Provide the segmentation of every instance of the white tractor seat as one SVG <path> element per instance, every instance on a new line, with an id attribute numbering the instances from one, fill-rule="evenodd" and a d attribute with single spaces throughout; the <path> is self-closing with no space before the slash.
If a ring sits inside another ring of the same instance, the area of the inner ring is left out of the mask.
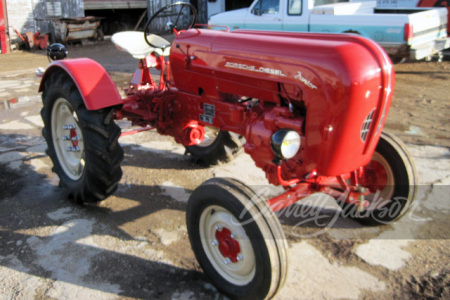
<path id="1" fill-rule="evenodd" d="M 161 46 L 161 48 L 155 48 L 147 44 L 145 40 L 143 32 L 133 31 L 126 31 L 113 34 L 111 38 L 112 41 L 116 46 L 119 50 L 130 53 L 134 58 L 139 59 L 143 59 L 148 55 L 154 52 L 161 56 L 168 56 L 170 53 L 170 42 L 169 42 L 163 38 L 153 34 L 147 36 L 148 41 L 156 46 Z"/>

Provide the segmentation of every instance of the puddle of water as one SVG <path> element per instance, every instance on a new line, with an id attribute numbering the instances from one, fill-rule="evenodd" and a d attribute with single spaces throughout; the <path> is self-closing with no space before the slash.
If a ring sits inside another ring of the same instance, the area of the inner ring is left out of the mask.
<path id="1" fill-rule="evenodd" d="M 423 135 L 423 133 L 420 127 L 416 126 L 410 126 L 409 130 L 404 132 L 407 134 L 412 135 Z"/>
<path id="2" fill-rule="evenodd" d="M 7 110 L 25 106 L 30 104 L 31 103 L 35 102 L 39 103 L 41 98 L 40 95 L 35 95 L 33 96 L 23 96 L 16 98 L 14 98 L 7 100 L 0 101 L 0 110 Z"/>
<path id="3" fill-rule="evenodd" d="M 7 110 L 13 108 L 11 107 L 18 103 L 18 99 L 16 98 L 14 98 L 12 99 L 0 102 L 0 110 Z"/>

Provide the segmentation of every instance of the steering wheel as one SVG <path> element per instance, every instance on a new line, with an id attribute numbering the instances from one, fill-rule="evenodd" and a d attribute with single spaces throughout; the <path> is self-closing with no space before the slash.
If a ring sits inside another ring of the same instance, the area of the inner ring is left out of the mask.
<path id="1" fill-rule="evenodd" d="M 193 27 L 197 19 L 197 12 L 194 6 L 189 3 L 181 2 L 177 2 L 163 7 L 156 12 L 147 22 L 144 28 L 144 37 L 147 44 L 152 47 L 162 49 L 166 48 L 170 46 L 170 42 L 157 35 L 161 34 L 165 34 L 169 32 L 175 33 L 177 35 L 180 30 L 186 30 Z M 187 24 L 183 24 L 183 12 L 187 6 L 187 16 L 192 16 L 192 21 Z M 157 18 L 163 22 L 167 20 L 166 25 L 156 24 Z"/>

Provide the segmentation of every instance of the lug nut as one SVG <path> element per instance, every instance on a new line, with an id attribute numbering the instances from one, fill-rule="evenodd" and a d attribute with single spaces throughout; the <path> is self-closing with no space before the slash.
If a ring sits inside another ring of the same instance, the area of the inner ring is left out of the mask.
<path id="1" fill-rule="evenodd" d="M 68 141 L 69 140 L 73 141 L 77 141 L 79 140 L 79 136 L 77 135 L 72 137 L 68 135 L 65 136 L 64 137 L 63 135 L 62 140 Z"/>
<path id="2" fill-rule="evenodd" d="M 223 227 L 221 224 L 219 224 L 215 226 L 215 229 L 219 231 L 222 231 Z"/>
<path id="3" fill-rule="evenodd" d="M 74 146 L 76 147 L 68 147 L 67 146 L 66 151 L 71 152 L 79 152 L 80 150 L 79 146 Z"/>
<path id="4" fill-rule="evenodd" d="M 215 240 L 210 243 L 214 246 L 217 246 L 218 245 L 218 241 L 216 240 Z"/>
<path id="5" fill-rule="evenodd" d="M 67 125 L 63 125 L 62 129 L 65 130 L 67 130 L 76 129 L 76 125 L 74 124 L 65 124 Z"/>
<path id="6" fill-rule="evenodd" d="M 243 259 L 243 258 L 242 254 L 238 254 L 237 257 L 237 261 L 242 261 Z"/>

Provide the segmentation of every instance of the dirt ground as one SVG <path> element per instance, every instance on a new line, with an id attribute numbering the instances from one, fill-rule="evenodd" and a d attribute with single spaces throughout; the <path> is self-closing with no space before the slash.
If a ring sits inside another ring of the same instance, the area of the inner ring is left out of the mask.
<path id="1" fill-rule="evenodd" d="M 396 79 L 396 86 L 394 92 L 394 97 L 388 118 L 386 128 L 394 133 L 407 143 L 450 146 L 450 130 L 449 126 L 450 114 L 450 61 L 447 60 L 442 63 L 413 62 L 395 65 Z"/>
<path id="2" fill-rule="evenodd" d="M 184 149 L 167 137 L 160 136 L 153 132 L 120 138 L 125 152 L 123 167 L 124 174 L 117 192 L 97 206 L 76 206 L 68 201 L 64 190 L 58 188 L 58 177 L 51 172 L 51 161 L 45 154 L 46 147 L 40 132 L 42 124 L 39 119 L 40 101 L 22 102 L 19 97 L 38 95 L 35 89 L 39 82 L 33 69 L 49 64 L 43 52 L 0 55 L 0 101 L 3 105 L 0 114 L 0 293 L 0 299 L 224 299 L 203 274 L 190 248 L 185 222 L 186 202 L 191 192 L 206 179 L 213 177 L 234 176 L 257 188 L 266 183 L 264 176 L 244 154 L 229 164 L 206 168 L 194 164 L 184 153 Z M 395 66 L 396 84 L 393 103 L 385 127 L 406 142 L 416 161 L 421 177 L 419 199 L 413 213 L 394 225 L 366 228 L 351 220 L 339 218 L 323 233 L 319 234 L 323 228 L 305 219 L 299 220 L 291 216 L 279 216 L 289 243 L 290 266 L 287 282 L 278 299 L 450 299 L 450 230 L 448 201 L 450 176 L 450 61 L 440 63 L 410 62 Z M 69 57 L 89 57 L 98 61 L 109 71 L 117 85 L 125 87 L 137 62 L 106 41 L 92 45 L 69 47 Z M 326 201 L 324 213 L 331 221 L 337 209 Z M 13 82 L 30 82 L 30 88 L 22 88 Z M 15 105 L 10 99 L 19 99 Z M 373 257 L 378 253 L 382 258 Z"/>

